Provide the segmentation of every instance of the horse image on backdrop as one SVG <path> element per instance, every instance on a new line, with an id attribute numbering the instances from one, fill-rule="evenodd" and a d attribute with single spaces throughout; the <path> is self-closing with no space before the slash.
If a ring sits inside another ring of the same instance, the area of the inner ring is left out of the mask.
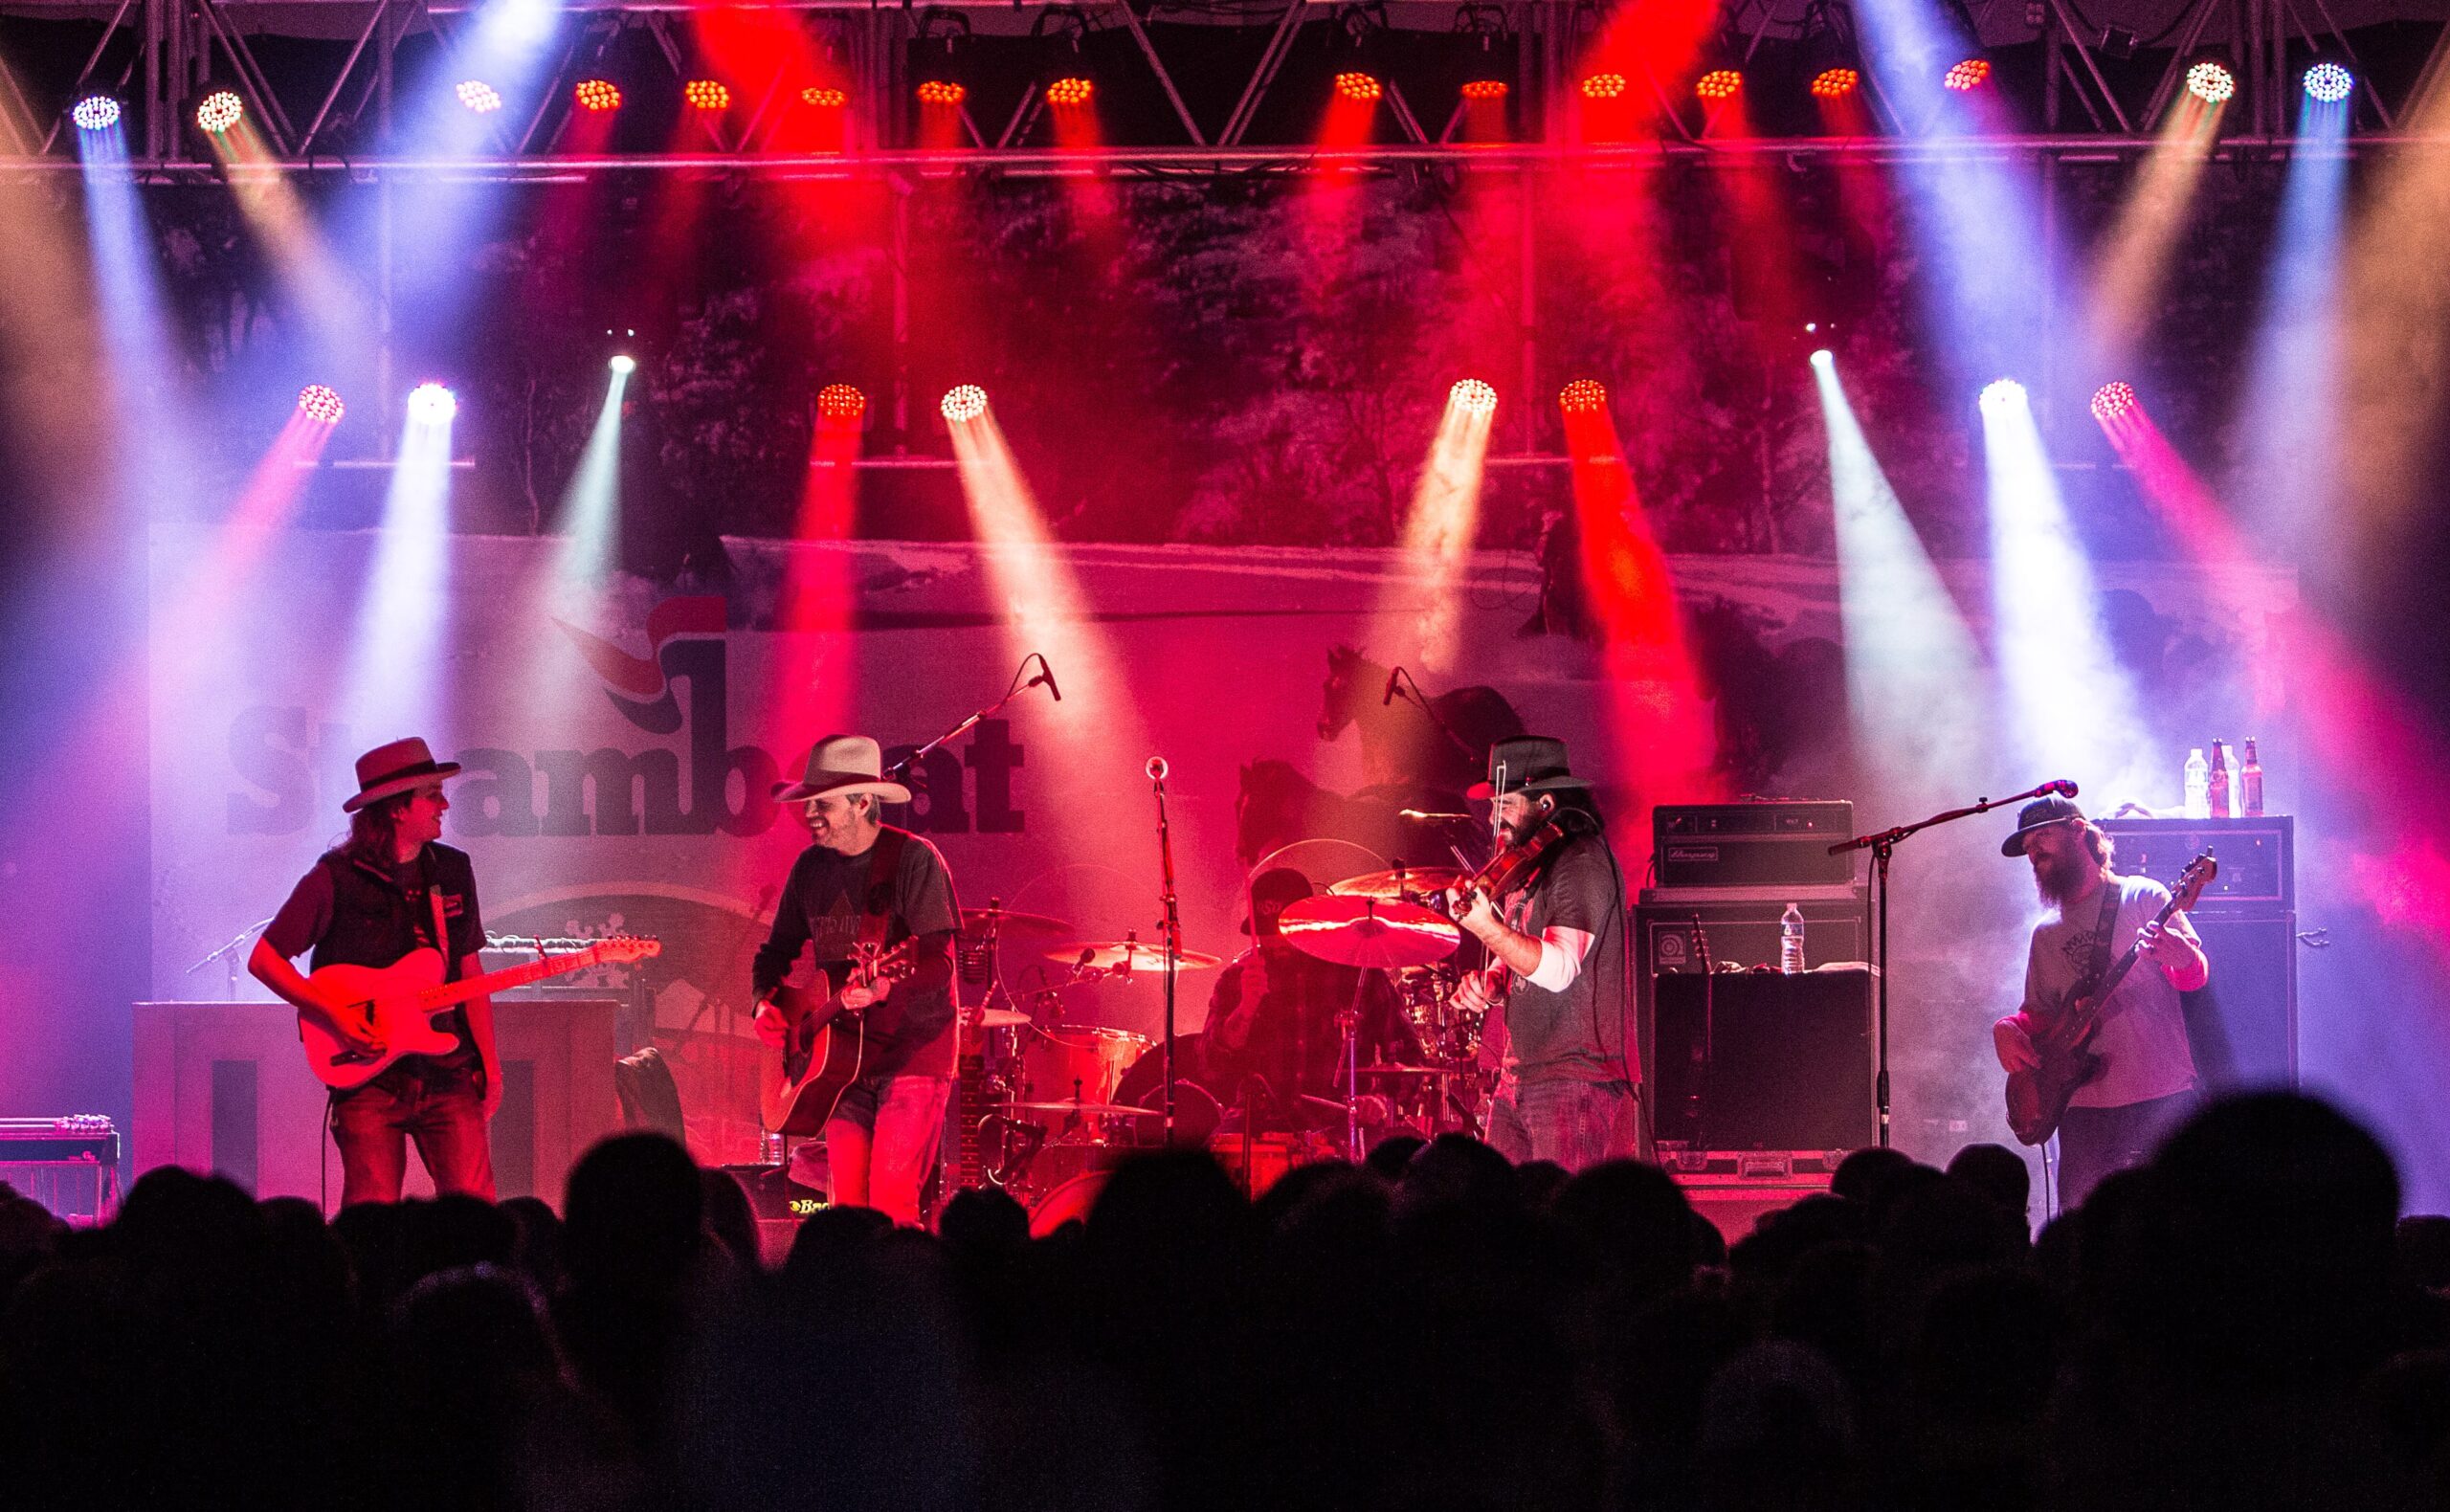
<path id="1" fill-rule="evenodd" d="M 1391 786 L 1419 787 L 1456 795 L 1485 775 L 1488 747 L 1500 740 L 1527 733 L 1520 715 L 1503 696 L 1488 685 L 1464 686 L 1430 697 L 1427 713 L 1409 700 L 1409 692 L 1389 702 L 1385 695 L 1391 669 L 1348 645 L 1329 648 L 1316 733 L 1323 742 L 1336 741 L 1348 726 L 1359 725 L 1366 793 Z"/>
<path id="2" fill-rule="evenodd" d="M 1468 856 L 1485 856 L 1488 841 L 1484 828 L 1471 820 L 1414 820 L 1399 812 L 1407 808 L 1429 813 L 1461 813 L 1465 808 L 1458 793 L 1401 784 L 1381 786 L 1348 796 L 1323 789 L 1284 760 L 1263 759 L 1241 766 L 1236 809 L 1236 855 L 1246 868 L 1279 847 L 1300 840 L 1341 839 L 1359 845 L 1391 865 L 1451 867 L 1458 863 L 1451 847 L 1459 844 Z"/>

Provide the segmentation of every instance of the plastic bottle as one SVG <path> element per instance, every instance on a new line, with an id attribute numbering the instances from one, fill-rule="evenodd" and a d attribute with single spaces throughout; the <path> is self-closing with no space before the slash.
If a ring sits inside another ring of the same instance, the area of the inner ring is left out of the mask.
<path id="1" fill-rule="evenodd" d="M 2209 817 L 2208 797 L 2208 778 L 2209 768 L 2202 747 L 2194 747 L 2185 765 L 2184 789 L 2185 793 L 2183 812 L 2189 819 Z"/>
<path id="2" fill-rule="evenodd" d="M 1785 974 L 1794 974 L 1804 970 L 1804 945 L 1805 923 L 1798 905 L 1790 902 L 1781 919 L 1780 967 Z"/>
<path id="3" fill-rule="evenodd" d="M 2248 816 L 2261 816 L 2263 812 L 2262 769 L 2259 762 L 2255 738 L 2249 737 L 2243 742 L 2244 759 L 2240 771 L 2240 800 L 2243 813 Z"/>
<path id="4" fill-rule="evenodd" d="M 2220 740 L 2215 739 L 2211 745 L 2208 776 L 2208 803 L 2209 818 L 2226 818 L 2231 816 L 2231 767 Z"/>

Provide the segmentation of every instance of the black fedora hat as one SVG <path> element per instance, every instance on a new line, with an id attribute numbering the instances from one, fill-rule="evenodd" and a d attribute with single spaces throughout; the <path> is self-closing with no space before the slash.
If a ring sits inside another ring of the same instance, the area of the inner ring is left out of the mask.
<path id="1" fill-rule="evenodd" d="M 1589 789 L 1592 784 L 1570 773 L 1565 742 L 1552 737 L 1524 736 L 1499 741 L 1489 748 L 1488 779 L 1466 789 L 1465 797 L 1474 800 L 1489 800 L 1503 792 L 1536 792 Z"/>

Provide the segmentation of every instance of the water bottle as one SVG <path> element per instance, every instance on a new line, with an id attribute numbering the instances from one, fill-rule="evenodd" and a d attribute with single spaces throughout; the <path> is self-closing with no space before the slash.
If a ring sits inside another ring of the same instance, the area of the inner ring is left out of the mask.
<path id="1" fill-rule="evenodd" d="M 2231 816 L 2231 768 L 2221 741 L 2216 739 L 2212 742 L 2208 774 L 2208 817 L 2226 818 Z"/>
<path id="2" fill-rule="evenodd" d="M 1804 970 L 1804 943 L 1805 923 L 1798 905 L 1791 902 L 1784 912 L 1781 923 L 1780 964 L 1782 973 L 1794 974 Z"/>
<path id="3" fill-rule="evenodd" d="M 2204 818 L 2209 816 L 2208 782 L 2209 767 L 2202 747 L 2194 747 L 2185 765 L 2184 782 L 2185 786 L 2184 815 L 2190 818 Z"/>
<path id="4" fill-rule="evenodd" d="M 2255 738 L 2249 737 L 2244 742 L 2244 760 L 2240 771 L 2240 794 L 2243 813 L 2248 816 L 2261 816 L 2263 812 L 2262 769 L 2259 763 Z"/>

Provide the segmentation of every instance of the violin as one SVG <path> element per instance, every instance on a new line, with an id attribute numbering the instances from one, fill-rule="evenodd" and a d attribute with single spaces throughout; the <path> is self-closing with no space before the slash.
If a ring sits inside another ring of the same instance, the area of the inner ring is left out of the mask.
<path id="1" fill-rule="evenodd" d="M 1543 792 L 1534 802 L 1543 824 L 1521 841 L 1503 846 L 1486 862 L 1460 882 L 1455 890 L 1459 898 L 1481 892 L 1495 901 L 1526 886 L 1547 853 L 1567 838 L 1567 832 L 1558 819 L 1554 796 Z"/>

